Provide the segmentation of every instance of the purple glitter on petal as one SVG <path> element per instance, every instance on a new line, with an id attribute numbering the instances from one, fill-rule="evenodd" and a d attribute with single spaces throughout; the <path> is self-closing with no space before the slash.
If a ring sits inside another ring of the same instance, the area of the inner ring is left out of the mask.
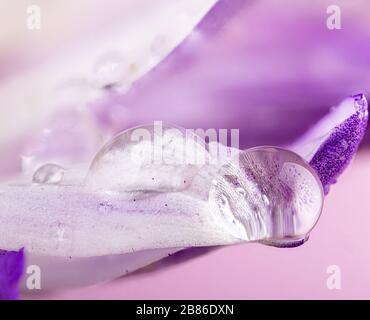
<path id="1" fill-rule="evenodd" d="M 19 294 L 18 289 L 19 282 L 23 272 L 24 266 L 24 253 L 22 249 L 18 251 L 0 251 L 0 300 L 10 300 L 17 299 Z"/>
<path id="2" fill-rule="evenodd" d="M 368 118 L 368 114 L 366 97 L 362 94 L 352 96 L 353 100 L 355 113 L 333 129 L 330 134 L 321 145 L 312 158 L 310 164 L 318 173 L 324 188 L 325 193 L 328 193 L 330 185 L 335 183 L 337 178 L 346 168 L 355 154 L 364 136 L 366 130 Z"/>

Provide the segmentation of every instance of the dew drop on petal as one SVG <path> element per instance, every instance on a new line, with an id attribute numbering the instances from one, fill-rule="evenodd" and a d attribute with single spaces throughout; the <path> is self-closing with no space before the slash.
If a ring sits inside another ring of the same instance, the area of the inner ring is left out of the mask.
<path id="1" fill-rule="evenodd" d="M 62 167 L 56 164 L 45 164 L 36 170 L 35 174 L 34 172 L 32 183 L 42 184 L 59 184 L 62 180 L 64 175 L 65 169 Z"/>
<path id="2" fill-rule="evenodd" d="M 209 196 L 209 203 L 213 211 L 217 210 L 225 216 L 232 214 L 245 229 L 249 240 L 259 240 L 269 245 L 289 247 L 302 244 L 317 221 L 321 213 L 323 202 L 323 188 L 317 175 L 311 167 L 298 155 L 290 151 L 273 147 L 258 147 L 244 151 L 230 162 L 222 167 L 216 179 L 217 183 L 211 186 Z"/>
<path id="3" fill-rule="evenodd" d="M 159 192 L 183 190 L 188 187 L 190 182 L 209 156 L 202 139 L 182 128 L 164 125 L 160 122 L 155 122 L 154 125 L 141 126 L 127 130 L 119 134 L 105 145 L 97 154 L 91 164 L 86 180 L 86 184 L 100 190 L 133 191 L 152 191 Z"/>
<path id="4" fill-rule="evenodd" d="M 93 77 L 92 75 L 93 84 L 99 88 L 108 88 L 117 85 L 122 84 L 129 72 L 130 67 L 126 60 L 120 53 L 116 52 L 111 52 L 102 56 L 96 63 L 93 68 Z"/>

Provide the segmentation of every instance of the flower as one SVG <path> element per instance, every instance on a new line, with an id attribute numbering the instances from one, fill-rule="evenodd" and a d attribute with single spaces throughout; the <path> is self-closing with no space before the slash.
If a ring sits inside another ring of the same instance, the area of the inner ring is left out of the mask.
<path id="1" fill-rule="evenodd" d="M 86 121 L 83 126 L 84 130 L 68 131 L 68 137 L 59 133 L 55 135 L 41 128 L 42 138 L 37 134 L 32 136 L 36 145 L 43 141 L 41 162 L 52 153 L 47 146 L 53 146 L 53 155 L 63 156 L 73 162 L 81 143 L 94 141 L 85 154 L 79 154 L 78 160 L 85 160 L 91 156 L 91 149 L 102 141 L 95 136 L 116 133 L 125 128 L 159 119 L 186 127 L 241 128 L 241 148 L 265 144 L 288 146 L 303 156 L 318 173 L 326 192 L 351 161 L 364 135 L 368 118 L 365 94 L 356 95 L 347 99 L 330 113 L 329 108 L 351 93 L 360 92 L 367 93 L 368 78 L 364 77 L 361 61 L 366 65 L 366 52 L 361 45 L 370 35 L 358 28 L 359 19 L 348 19 L 348 27 L 339 34 L 331 33 L 311 13 L 321 8 L 313 3 L 307 15 L 306 5 L 287 0 L 287 5 L 273 17 L 265 15 L 266 9 L 274 11 L 280 9 L 270 0 L 257 5 L 244 0 L 220 0 L 182 43 L 178 46 L 159 64 L 135 82 L 127 93 L 112 91 L 112 84 L 99 91 L 99 99 L 86 101 L 82 116 Z M 0 298 L 17 298 L 16 286 L 23 268 L 23 249 L 18 252 L 4 252 L 0 257 Z M 136 256 L 127 257 L 134 269 L 156 260 L 168 255 L 168 251 L 135 261 Z M 6 160 L 13 165 L 20 150 L 24 150 L 24 145 L 35 145 L 27 138 L 19 148 L 10 148 Z M 64 124 L 68 118 L 57 113 L 57 119 Z M 293 22 L 285 22 L 286 15 L 297 17 Z M 301 26 L 309 25 L 313 28 L 295 28 L 297 21 Z M 57 136 L 63 140 L 49 142 Z M 78 116 L 72 116 L 72 121 L 80 117 L 79 109 Z M 91 125 L 91 113 L 95 122 Z"/>

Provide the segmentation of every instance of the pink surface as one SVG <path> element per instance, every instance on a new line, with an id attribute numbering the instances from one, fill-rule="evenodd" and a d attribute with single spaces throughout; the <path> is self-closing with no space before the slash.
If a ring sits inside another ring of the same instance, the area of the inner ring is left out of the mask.
<path id="1" fill-rule="evenodd" d="M 223 248 L 181 264 L 147 273 L 124 278 L 102 285 L 34 296 L 25 296 L 25 298 L 70 299 L 255 299 L 259 298 L 274 299 L 319 299 L 370 298 L 370 220 L 369 189 L 365 187 L 370 180 L 370 150 L 361 152 L 337 184 L 333 188 L 326 200 L 323 214 L 310 239 L 305 245 L 294 249 L 280 249 L 254 244 L 249 244 Z M 331 265 L 338 265 L 341 270 L 341 290 L 329 290 L 326 284 L 328 276 L 326 268 Z"/>

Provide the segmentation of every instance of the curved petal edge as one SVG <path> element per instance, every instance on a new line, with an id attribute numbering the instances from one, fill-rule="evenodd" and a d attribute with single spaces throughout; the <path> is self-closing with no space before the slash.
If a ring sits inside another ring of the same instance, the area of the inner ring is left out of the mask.
<path id="1" fill-rule="evenodd" d="M 336 183 L 338 177 L 346 168 L 356 153 L 365 133 L 368 120 L 368 105 L 365 95 L 361 93 L 350 97 L 346 99 L 338 106 L 334 108 L 315 126 L 310 130 L 291 148 L 305 158 L 317 172 L 323 185 L 326 195 L 329 191 L 330 185 Z"/>

